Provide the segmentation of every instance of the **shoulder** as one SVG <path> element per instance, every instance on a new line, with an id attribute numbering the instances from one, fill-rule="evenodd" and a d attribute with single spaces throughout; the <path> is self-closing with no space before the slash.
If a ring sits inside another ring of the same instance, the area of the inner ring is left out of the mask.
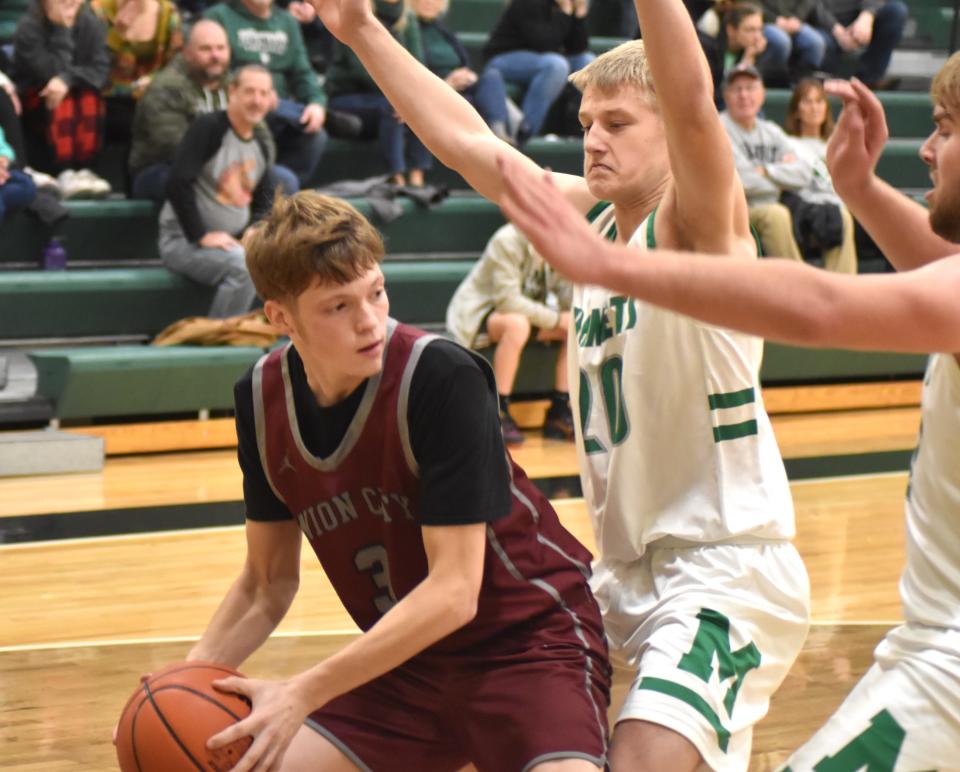
<path id="1" fill-rule="evenodd" d="M 480 357 L 453 341 L 443 338 L 436 338 L 425 347 L 416 367 L 411 384 L 411 393 L 434 393 L 445 392 L 449 389 L 456 388 L 455 384 L 467 381 L 489 381 L 486 364 Z"/>

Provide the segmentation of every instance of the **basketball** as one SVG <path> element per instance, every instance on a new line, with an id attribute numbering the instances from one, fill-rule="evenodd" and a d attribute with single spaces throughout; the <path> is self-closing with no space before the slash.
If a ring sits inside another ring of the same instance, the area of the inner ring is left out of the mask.
<path id="1" fill-rule="evenodd" d="M 220 772 L 231 769 L 251 744 L 253 738 L 245 737 L 214 751 L 206 749 L 206 740 L 249 714 L 252 708 L 246 698 L 216 690 L 212 685 L 213 681 L 240 674 L 226 665 L 204 662 L 180 662 L 168 666 L 153 674 L 138 686 L 123 709 L 117 728 L 116 746 L 120 767 L 123 772 L 173 772 L 202 769 Z"/>

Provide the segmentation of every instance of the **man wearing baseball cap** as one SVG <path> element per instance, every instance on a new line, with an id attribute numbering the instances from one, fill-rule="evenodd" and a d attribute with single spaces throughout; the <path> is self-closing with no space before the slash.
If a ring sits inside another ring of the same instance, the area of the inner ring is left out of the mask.
<path id="1" fill-rule="evenodd" d="M 765 98 L 765 90 L 760 73 L 752 64 L 740 63 L 728 71 L 723 82 L 723 92 L 726 108 L 721 114 L 721 120 L 731 141 L 736 168 L 742 182 L 748 203 L 750 224 L 759 233 L 764 253 L 801 260 L 801 254 L 793 234 L 793 225 L 789 209 L 779 202 L 781 191 L 801 189 L 811 181 L 812 167 L 797 157 L 786 134 L 777 124 L 759 117 Z"/>

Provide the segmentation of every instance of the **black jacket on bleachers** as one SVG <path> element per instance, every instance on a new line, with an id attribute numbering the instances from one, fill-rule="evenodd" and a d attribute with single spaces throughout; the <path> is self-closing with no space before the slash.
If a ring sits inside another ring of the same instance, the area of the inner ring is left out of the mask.
<path id="1" fill-rule="evenodd" d="M 553 52 L 568 55 L 578 54 L 587 50 L 589 42 L 586 20 L 563 12 L 554 0 L 512 0 L 498 20 L 483 51 L 485 61 L 503 53 L 520 50 L 533 51 L 539 53 Z"/>

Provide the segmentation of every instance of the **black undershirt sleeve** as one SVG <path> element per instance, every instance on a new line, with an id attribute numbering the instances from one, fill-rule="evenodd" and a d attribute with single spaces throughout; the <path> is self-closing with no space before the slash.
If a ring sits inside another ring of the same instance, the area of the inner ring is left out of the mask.
<path id="1" fill-rule="evenodd" d="M 493 521 L 508 514 L 511 506 L 510 473 L 500 427 L 497 396 L 492 373 L 486 363 L 479 363 L 469 351 L 449 341 L 437 340 L 425 348 L 411 382 L 408 409 L 408 419 L 412 449 L 418 463 L 421 483 L 419 513 L 422 525 L 453 525 Z"/>
<path id="2" fill-rule="evenodd" d="M 488 366 L 465 349 L 450 341 L 438 340 L 426 346 L 411 380 L 408 408 L 409 433 L 413 452 L 418 464 L 421 484 L 418 511 L 422 525 L 457 525 L 492 521 L 508 515 L 511 507 L 510 472 L 499 423 L 499 408 L 493 375 Z M 285 520 L 291 517 L 288 507 L 274 495 L 263 470 L 256 440 L 251 369 L 235 386 L 238 459 L 243 475 L 243 487 L 247 518 L 254 520 Z M 312 400 L 299 357 L 292 350 L 289 361 L 297 412 L 301 417 L 301 431 L 309 451 L 324 457 L 336 448 L 359 404 L 363 386 L 338 405 L 321 409 Z M 407 463 L 399 457 L 396 463 Z"/>
<path id="3" fill-rule="evenodd" d="M 252 369 L 237 382 L 234 388 L 236 426 L 238 441 L 238 459 L 243 477 L 243 493 L 247 519 L 258 521 L 274 521 L 291 519 L 292 515 L 284 503 L 276 497 L 266 478 L 260 459 L 256 436 L 253 404 Z"/>

